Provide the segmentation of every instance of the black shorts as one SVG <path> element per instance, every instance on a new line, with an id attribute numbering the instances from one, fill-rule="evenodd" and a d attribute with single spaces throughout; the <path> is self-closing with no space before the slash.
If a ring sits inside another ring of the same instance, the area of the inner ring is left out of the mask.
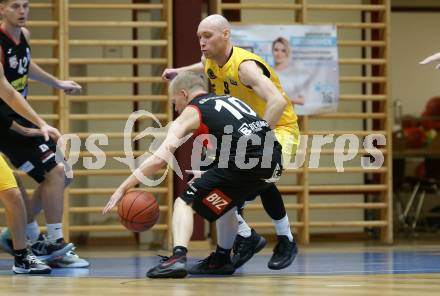
<path id="1" fill-rule="evenodd" d="M 280 177 L 282 170 L 280 155 L 280 161 L 274 162 L 270 168 L 256 168 L 248 170 L 244 170 L 236 168 L 222 168 L 214 167 L 208 170 L 199 178 L 189 185 L 184 192 L 180 196 L 187 204 L 191 204 L 193 209 L 201 216 L 211 222 L 215 221 L 232 208 L 238 204 L 242 203 L 248 196 L 253 194 L 276 181 Z"/>
<path id="2" fill-rule="evenodd" d="M 37 182 L 40 183 L 45 179 L 45 174 L 53 169 L 57 164 L 55 156 L 56 148 L 56 144 L 51 140 L 45 142 L 43 137 L 29 137 L 23 136 L 11 130 L 6 131 L 2 131 L 0 146 L 0 151 L 6 155 L 14 166 L 15 167 L 25 172 Z"/>

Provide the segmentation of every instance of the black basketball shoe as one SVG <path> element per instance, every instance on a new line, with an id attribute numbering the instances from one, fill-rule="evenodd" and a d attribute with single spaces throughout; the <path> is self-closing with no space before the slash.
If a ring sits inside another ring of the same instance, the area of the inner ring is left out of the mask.
<path id="1" fill-rule="evenodd" d="M 283 269 L 287 267 L 292 264 L 298 252 L 298 249 L 295 240 L 295 238 L 291 243 L 287 236 L 281 235 L 282 236 L 277 236 L 278 242 L 274 249 L 273 254 L 271 258 L 268 263 L 268 268 L 275 270 Z"/>
<path id="2" fill-rule="evenodd" d="M 68 252 L 72 250 L 74 246 L 72 243 L 65 243 L 64 239 L 60 239 L 55 242 L 50 241 L 42 234 L 40 234 L 39 238 L 36 242 L 31 245 L 31 250 L 34 255 L 40 260 L 49 261 L 54 258 L 64 256 Z"/>
<path id="3" fill-rule="evenodd" d="M 13 272 L 17 274 L 48 274 L 51 272 L 51 268 L 38 259 L 32 254 L 31 253 L 27 253 L 20 256 L 15 256 L 14 264 L 12 268 Z"/>
<path id="4" fill-rule="evenodd" d="M 178 255 L 174 255 L 170 257 L 163 256 L 159 256 L 163 258 L 159 264 L 147 272 L 146 276 L 150 278 L 183 278 L 187 276 L 188 272 L 186 267 L 186 263 L 187 259 L 186 256 Z"/>
<path id="5" fill-rule="evenodd" d="M 205 274 L 214 275 L 231 275 L 236 271 L 232 264 L 231 260 L 229 256 L 220 255 L 214 252 L 212 252 L 208 257 L 200 261 L 195 265 L 189 268 L 189 274 L 196 275 L 201 275 Z"/>
<path id="6" fill-rule="evenodd" d="M 252 258 L 254 254 L 258 253 L 260 251 L 265 247 L 266 243 L 265 238 L 256 233 L 253 228 L 251 231 L 251 236 L 247 238 L 237 235 L 234 243 L 233 250 L 232 265 L 237 269 L 243 265 Z"/>

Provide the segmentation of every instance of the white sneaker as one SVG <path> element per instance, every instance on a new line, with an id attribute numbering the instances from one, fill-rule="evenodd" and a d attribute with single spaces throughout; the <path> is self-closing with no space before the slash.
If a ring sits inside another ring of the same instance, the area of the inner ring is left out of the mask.
<path id="1" fill-rule="evenodd" d="M 53 268 L 86 268 L 90 266 L 90 263 L 86 260 L 81 258 L 72 250 L 71 250 L 61 257 L 58 257 L 46 263 Z"/>

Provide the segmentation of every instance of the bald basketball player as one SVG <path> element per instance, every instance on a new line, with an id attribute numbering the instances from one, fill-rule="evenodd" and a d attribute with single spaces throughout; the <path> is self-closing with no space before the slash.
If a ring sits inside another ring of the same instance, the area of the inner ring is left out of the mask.
<path id="1" fill-rule="evenodd" d="M 296 116 L 287 96 L 283 90 L 275 71 L 260 57 L 232 44 L 230 24 L 225 17 L 215 14 L 203 19 L 199 25 L 197 33 L 202 53 L 201 62 L 188 66 L 175 69 L 165 69 L 161 78 L 171 80 L 175 75 L 184 71 L 190 71 L 198 73 L 204 73 L 210 82 L 211 90 L 218 95 L 229 95 L 240 98 L 245 102 L 274 129 L 276 136 L 282 147 L 284 162 L 289 162 L 293 159 L 298 145 L 299 133 Z M 246 224 L 242 216 L 237 214 L 239 225 L 237 237 L 225 217 L 216 221 L 218 240 L 217 251 L 190 270 L 190 274 L 227 274 L 223 267 L 228 265 L 231 250 L 234 246 L 234 254 L 232 260 L 235 269 L 240 267 L 265 246 L 266 241 Z M 276 186 L 272 184 L 269 188 L 265 188 L 255 195 L 248 197 L 249 201 L 260 195 L 265 210 L 272 219 L 276 229 L 278 241 L 268 265 L 272 269 L 284 269 L 292 263 L 297 253 L 297 246 L 291 231 L 289 221 L 281 195 Z"/>

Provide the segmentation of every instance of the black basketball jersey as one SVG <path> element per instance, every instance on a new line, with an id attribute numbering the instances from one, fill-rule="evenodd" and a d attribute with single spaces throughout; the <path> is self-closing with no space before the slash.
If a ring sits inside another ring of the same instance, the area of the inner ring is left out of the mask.
<path id="1" fill-rule="evenodd" d="M 22 31 L 20 37 L 20 42 L 17 44 L 8 33 L 0 29 L 1 60 L 3 67 L 5 77 L 14 88 L 26 98 L 28 90 L 28 75 L 31 59 L 31 54 L 30 47 Z M 2 113 L 12 118 L 20 118 L 20 116 L 13 111 L 3 100 L 0 100 L 0 108 L 2 109 Z"/>
<path id="2" fill-rule="evenodd" d="M 228 163 L 234 165 L 236 164 L 236 158 L 245 159 L 246 164 L 250 158 L 259 159 L 258 164 L 260 164 L 263 156 L 272 159 L 273 149 L 280 146 L 275 137 L 267 122 L 259 117 L 254 110 L 238 98 L 230 96 L 217 96 L 213 94 L 207 94 L 195 98 L 187 105 L 198 110 L 201 122 L 199 129 L 193 134 L 196 137 L 201 134 L 208 134 L 210 143 L 216 151 L 216 162 L 220 166 Z"/>

